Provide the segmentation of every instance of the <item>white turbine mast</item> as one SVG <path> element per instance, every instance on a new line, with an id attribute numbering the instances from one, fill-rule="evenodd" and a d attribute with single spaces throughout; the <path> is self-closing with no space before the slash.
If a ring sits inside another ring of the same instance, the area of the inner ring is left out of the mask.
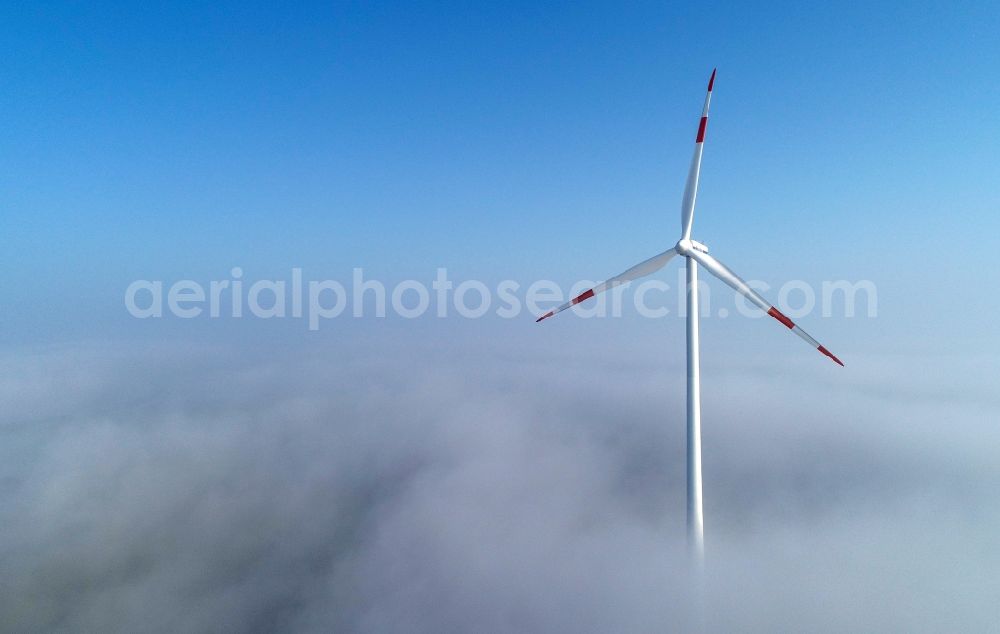
<path id="1" fill-rule="evenodd" d="M 689 546 L 696 564 L 700 569 L 704 548 L 702 492 L 699 334 L 699 309 L 697 278 L 699 264 L 712 274 L 797 335 L 814 348 L 840 365 L 844 365 L 839 359 L 751 288 L 746 282 L 718 260 L 708 254 L 708 249 L 701 243 L 691 239 L 693 221 L 708 114 L 716 73 L 714 69 L 709 82 L 681 207 L 681 237 L 675 246 L 636 265 L 622 273 L 586 291 L 538 318 L 539 322 L 616 286 L 651 274 L 663 268 L 674 256 L 679 255 L 686 259 L 687 277 L 687 528 Z"/>

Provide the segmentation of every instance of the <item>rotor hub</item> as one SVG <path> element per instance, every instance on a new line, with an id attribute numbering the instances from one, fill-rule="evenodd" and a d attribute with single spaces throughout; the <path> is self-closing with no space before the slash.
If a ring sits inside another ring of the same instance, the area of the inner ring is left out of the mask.
<path id="1" fill-rule="evenodd" d="M 690 256 L 693 251 L 699 251 L 704 253 L 708 253 L 708 249 L 703 243 L 688 239 L 682 239 L 677 242 L 675 248 L 678 254 L 684 256 Z"/>

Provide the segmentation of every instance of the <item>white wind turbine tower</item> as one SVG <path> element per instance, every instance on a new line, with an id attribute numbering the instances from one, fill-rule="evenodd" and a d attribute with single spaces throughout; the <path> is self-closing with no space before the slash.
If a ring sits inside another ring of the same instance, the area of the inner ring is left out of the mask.
<path id="1" fill-rule="evenodd" d="M 840 365 L 845 364 L 768 302 L 730 269 L 709 254 L 706 245 L 691 239 L 692 226 L 709 108 L 716 73 L 713 69 L 696 138 L 696 144 L 681 205 L 681 237 L 675 246 L 638 264 L 617 276 L 613 277 L 543 315 L 536 320 L 541 321 L 613 287 L 651 274 L 663 268 L 675 255 L 686 258 L 687 280 L 687 524 L 689 545 L 696 563 L 700 567 L 704 550 L 702 492 L 699 338 L 697 273 L 699 263 L 711 273 L 789 329 L 813 347 Z"/>

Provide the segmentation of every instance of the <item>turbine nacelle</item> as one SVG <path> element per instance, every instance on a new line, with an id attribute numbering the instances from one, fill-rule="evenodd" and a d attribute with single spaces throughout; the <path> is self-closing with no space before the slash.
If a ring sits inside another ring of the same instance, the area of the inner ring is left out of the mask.
<path id="1" fill-rule="evenodd" d="M 683 237 L 675 246 L 676 251 L 680 256 L 690 257 L 693 251 L 699 251 L 707 254 L 708 250 L 707 246 L 697 241 L 691 240 Z"/>

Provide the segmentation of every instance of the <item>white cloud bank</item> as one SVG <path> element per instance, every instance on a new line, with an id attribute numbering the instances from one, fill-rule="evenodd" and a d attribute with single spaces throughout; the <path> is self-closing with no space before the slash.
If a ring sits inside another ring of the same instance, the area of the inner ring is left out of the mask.
<path id="1" fill-rule="evenodd" d="M 670 632 L 691 630 L 683 538 L 683 375 L 645 360 L 597 355 L 584 364 L 569 356 L 558 367 L 528 355 L 433 354 L 417 366 L 406 348 L 370 352 L 331 349 L 269 359 L 221 350 L 112 350 L 90 347 L 7 354 L 0 363 L 4 409 L 0 423 L 0 629 L 6 631 L 289 632 Z M 1000 435 L 997 397 L 942 370 L 931 376 L 899 360 L 868 361 L 832 385 L 825 374 L 741 372 L 706 377 L 707 624 L 717 632 L 988 631 L 1000 622 Z"/>

